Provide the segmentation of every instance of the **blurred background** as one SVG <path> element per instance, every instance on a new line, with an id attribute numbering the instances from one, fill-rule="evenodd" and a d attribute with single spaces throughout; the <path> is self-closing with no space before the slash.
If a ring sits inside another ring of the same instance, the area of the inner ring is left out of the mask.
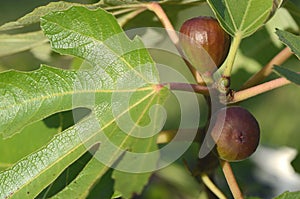
<path id="1" fill-rule="evenodd" d="M 236 176 L 241 188 L 247 196 L 252 196 L 264 198 L 271 198 L 285 191 L 293 191 L 300 190 L 300 175 L 296 172 L 300 172 L 300 157 L 298 153 L 300 149 L 300 87 L 295 85 L 289 85 L 250 99 L 238 104 L 249 110 L 259 122 L 261 129 L 261 139 L 260 146 L 256 152 L 250 159 L 232 164 Z M 299 35 L 300 9 L 300 4 L 298 0 L 288 2 L 285 7 L 280 9 L 267 24 L 253 35 L 243 40 L 237 58 L 232 79 L 233 89 L 237 89 L 254 73 L 269 62 L 271 58 L 284 48 L 275 35 L 275 28 L 287 30 Z M 193 144 L 181 159 L 172 165 L 155 173 L 140 197 L 136 195 L 136 199 L 164 199 L 168 198 L 183 199 L 207 198 L 204 189 L 190 173 L 184 163 L 184 159 L 193 162 L 197 161 L 199 146 Z M 63 128 L 66 128 L 72 124 L 71 114 L 67 112 L 60 115 L 54 115 L 41 122 L 28 126 L 23 133 L 4 141 L 0 138 L 0 170 L 7 168 L 25 155 L 30 153 L 42 146 L 52 138 L 55 133 L 59 132 L 58 127 L 55 125 L 63 115 Z M 40 63 L 62 68 L 70 68 L 74 61 L 71 57 L 62 56 L 50 51 L 48 43 L 47 45 L 11 55 L 0 57 L 0 72 L 12 69 L 24 71 L 30 71 L 39 68 Z M 8 1 L 0 0 L 0 25 L 17 19 L 39 6 L 45 5 L 52 1 L 45 0 L 41 1 L 35 0 L 12 0 Z M 192 5 L 166 6 L 166 11 L 177 31 L 186 19 L 201 15 L 214 15 L 206 3 Z M 151 12 L 144 12 L 124 26 L 125 30 L 141 27 L 162 27 Z M 166 64 L 173 67 L 189 79 L 191 78 L 182 61 L 171 54 L 164 54 L 151 52 L 155 61 Z M 165 106 L 168 112 L 168 118 L 165 129 L 173 129 L 178 126 L 180 115 L 180 108 L 174 97 L 170 97 Z M 226 194 L 231 195 L 220 169 L 214 177 L 216 182 Z M 293 55 L 283 66 L 295 71 L 300 71 L 300 61 Z M 5 34 L 14 34 L 40 29 L 37 24 L 23 29 L 5 32 Z M 200 123 L 204 124 L 206 111 L 204 100 L 198 95 L 202 117 Z M 90 158 L 84 157 L 73 166 L 80 170 L 82 164 Z M 61 175 L 61 181 L 69 181 L 76 172 L 69 174 Z M 80 0 L 68 2 L 93 3 L 97 1 Z M 274 72 L 266 81 L 278 77 Z M 5 51 L 5 46 L 0 42 L 0 49 Z M 46 128 L 50 123 L 54 128 Z M 54 187 L 51 192 L 56 192 Z M 288 10 L 294 11 L 289 14 Z M 142 33 L 141 38 L 146 36 Z"/>

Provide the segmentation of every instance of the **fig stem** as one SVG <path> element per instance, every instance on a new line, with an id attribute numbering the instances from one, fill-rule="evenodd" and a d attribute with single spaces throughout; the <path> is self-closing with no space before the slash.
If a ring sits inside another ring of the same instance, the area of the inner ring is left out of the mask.
<path id="1" fill-rule="evenodd" d="M 240 43 L 242 39 L 242 32 L 237 32 L 234 37 L 232 43 L 227 57 L 226 66 L 223 72 L 223 77 L 228 77 L 228 79 L 231 75 L 232 70 L 235 59 Z"/>
<path id="2" fill-rule="evenodd" d="M 202 181 L 207 187 L 208 188 L 220 199 L 226 199 L 226 197 L 216 185 L 214 184 L 206 173 L 202 173 L 201 176 L 200 175 Z"/>
<path id="3" fill-rule="evenodd" d="M 286 61 L 293 54 L 289 48 L 287 47 L 286 47 L 281 51 L 274 57 L 259 71 L 251 77 L 245 82 L 241 88 L 241 89 L 245 89 L 256 85 L 262 81 L 268 76 L 272 73 L 272 67 L 275 65 L 280 65 Z"/>
<path id="4" fill-rule="evenodd" d="M 236 92 L 233 97 L 231 101 L 229 101 L 230 104 L 242 101 L 255 96 L 263 93 L 286 85 L 291 83 L 291 82 L 283 77 L 281 77 L 259 85 L 246 89 Z"/>
<path id="5" fill-rule="evenodd" d="M 151 3 L 146 4 L 147 9 L 153 12 L 154 12 L 161 22 L 170 38 L 173 43 L 181 56 L 188 67 L 197 83 L 202 84 L 200 85 L 205 85 L 205 81 L 203 80 L 201 76 L 195 68 L 185 59 L 184 58 L 184 54 L 179 44 L 179 38 L 173 26 L 168 17 L 162 8 L 159 3 L 155 2 L 151 2 Z"/>
<path id="6" fill-rule="evenodd" d="M 235 199 L 242 199 L 244 198 L 240 189 L 237 182 L 231 167 L 230 163 L 228 161 L 220 160 L 220 163 L 224 174 L 227 182 L 231 191 L 232 194 Z"/>

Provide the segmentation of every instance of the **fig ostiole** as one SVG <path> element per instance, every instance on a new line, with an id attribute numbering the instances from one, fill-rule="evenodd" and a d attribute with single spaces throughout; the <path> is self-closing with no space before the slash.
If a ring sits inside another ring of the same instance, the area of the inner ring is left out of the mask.
<path id="1" fill-rule="evenodd" d="M 253 115 L 247 110 L 238 106 L 234 106 L 230 107 L 223 108 L 216 112 L 212 117 L 212 124 L 214 125 L 210 133 L 215 145 L 215 151 L 220 159 L 232 162 L 233 161 L 239 161 L 247 158 L 253 154 L 258 146 L 260 138 L 260 130 L 259 125 L 257 121 Z"/>
<path id="2" fill-rule="evenodd" d="M 213 72 L 222 65 L 227 56 L 229 50 L 230 44 L 230 38 L 229 34 L 224 31 L 216 19 L 211 17 L 205 16 L 197 17 L 188 20 L 183 23 L 180 29 L 179 39 L 180 45 L 187 58 L 192 65 L 201 73 L 206 72 Z"/>

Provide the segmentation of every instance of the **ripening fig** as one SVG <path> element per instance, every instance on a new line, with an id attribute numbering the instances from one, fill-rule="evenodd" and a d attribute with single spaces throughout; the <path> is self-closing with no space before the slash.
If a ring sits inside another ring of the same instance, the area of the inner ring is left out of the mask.
<path id="1" fill-rule="evenodd" d="M 191 64 L 199 70 L 199 72 L 213 72 L 216 68 L 221 66 L 227 56 L 229 50 L 230 44 L 230 36 L 221 27 L 216 19 L 211 17 L 204 16 L 193 18 L 188 20 L 183 23 L 180 29 L 179 39 L 180 45 Z"/>
<path id="2" fill-rule="evenodd" d="M 214 127 L 210 133 L 215 143 L 215 147 L 217 154 L 221 159 L 229 161 L 237 161 L 242 160 L 248 157 L 254 153 L 259 143 L 260 137 L 260 130 L 259 125 L 257 121 L 251 113 L 245 109 L 237 106 L 222 108 L 213 115 L 212 120 Z"/>

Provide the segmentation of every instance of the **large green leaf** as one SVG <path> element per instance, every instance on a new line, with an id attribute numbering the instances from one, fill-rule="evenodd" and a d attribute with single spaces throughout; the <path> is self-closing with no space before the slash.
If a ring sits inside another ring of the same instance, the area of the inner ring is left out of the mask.
<path id="1" fill-rule="evenodd" d="M 148 158 L 144 155 L 137 159 L 138 155 L 157 150 L 155 133 L 161 128 L 163 120 L 159 107 L 154 105 L 163 103 L 169 91 L 158 85 L 159 81 L 154 62 L 141 41 L 137 38 L 129 40 L 112 15 L 102 10 L 96 10 L 92 11 L 82 7 L 73 7 L 68 10 L 49 14 L 42 18 L 42 28 L 49 39 L 54 50 L 62 54 L 67 54 L 82 58 L 90 63 L 93 67 L 75 71 L 67 71 L 44 66 L 40 70 L 26 73 L 11 71 L 0 74 L 1 83 L 0 88 L 3 103 L 0 110 L 1 117 L 0 130 L 6 136 L 10 136 L 32 122 L 37 121 L 53 113 L 80 107 L 86 107 L 93 111 L 86 119 L 57 136 L 44 148 L 19 162 L 10 169 L 0 174 L 3 181 L 0 185 L 1 197 L 11 195 L 16 198 L 27 196 L 31 198 L 35 196 L 48 185 L 69 165 L 77 159 L 92 145 L 101 142 L 97 157 L 105 166 L 103 171 L 98 175 L 90 176 L 90 187 L 103 175 L 106 167 L 113 166 L 131 176 L 125 179 L 115 171 L 114 177 L 117 182 L 131 184 L 130 189 L 126 187 L 115 187 L 128 199 L 132 193 L 141 191 L 150 174 L 129 174 L 128 172 L 142 172 L 154 170 L 158 159 L 158 152 Z"/>
<path id="2" fill-rule="evenodd" d="M 267 0 L 263 1 L 259 0 L 208 0 L 209 4 L 215 13 L 216 16 L 221 23 L 221 24 L 227 32 L 233 36 L 237 34 L 241 35 L 242 37 L 246 37 L 250 35 L 255 32 L 258 28 L 262 26 L 269 16 L 272 9 L 273 4 L 273 0 Z"/>
<path id="3" fill-rule="evenodd" d="M 276 33 L 281 41 L 292 50 L 292 51 L 300 60 L 300 36 L 296 35 L 293 34 L 286 31 L 283 31 L 278 29 L 277 28 Z"/>

